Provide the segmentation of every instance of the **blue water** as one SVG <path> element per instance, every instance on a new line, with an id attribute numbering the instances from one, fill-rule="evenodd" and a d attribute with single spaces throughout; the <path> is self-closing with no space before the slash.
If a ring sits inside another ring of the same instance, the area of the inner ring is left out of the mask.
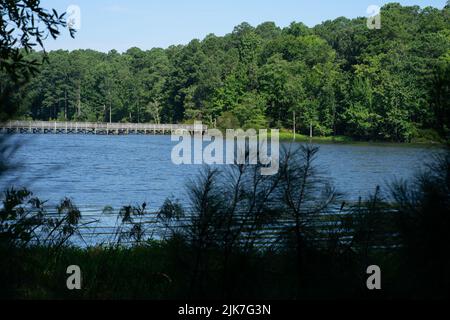
<path id="1" fill-rule="evenodd" d="M 146 203 L 149 208 L 158 208 L 169 195 L 184 202 L 186 181 L 196 175 L 200 165 L 174 165 L 171 161 L 171 151 L 176 142 L 171 142 L 170 136 L 142 136 L 58 135 L 46 135 L 16 135 L 11 137 L 9 143 L 19 144 L 20 147 L 11 158 L 12 162 L 21 166 L 17 169 L 9 172 L 0 178 L 0 186 L 3 190 L 7 186 L 26 186 L 42 199 L 55 203 L 65 197 L 72 198 L 79 207 L 102 208 L 107 205 L 118 208 L 124 205 Z M 409 147 L 390 145 L 353 145 L 321 144 L 317 163 L 334 183 L 338 190 L 346 194 L 347 199 L 356 199 L 360 196 L 367 196 L 378 185 L 383 187 L 395 179 L 408 179 L 421 167 L 428 158 L 430 150 L 424 147 Z"/>

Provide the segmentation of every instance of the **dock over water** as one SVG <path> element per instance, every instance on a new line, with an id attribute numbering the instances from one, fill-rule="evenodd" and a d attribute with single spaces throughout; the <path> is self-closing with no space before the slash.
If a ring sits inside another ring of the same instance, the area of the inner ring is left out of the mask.
<path id="1" fill-rule="evenodd" d="M 114 135 L 140 134 L 145 135 L 170 134 L 178 130 L 185 130 L 192 134 L 197 132 L 205 134 L 208 129 L 206 125 L 164 124 L 140 123 L 109 123 L 87 122 L 71 122 L 49 121 L 9 121 L 4 123 L 0 123 L 0 133 L 12 133 L 45 134 L 49 133 L 56 134 L 91 134 Z"/>

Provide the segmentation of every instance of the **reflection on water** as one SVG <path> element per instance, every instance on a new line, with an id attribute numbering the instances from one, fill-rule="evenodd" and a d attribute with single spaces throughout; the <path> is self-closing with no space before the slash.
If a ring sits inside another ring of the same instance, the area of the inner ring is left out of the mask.
<path id="1" fill-rule="evenodd" d="M 14 163 L 22 163 L 22 168 L 10 173 L 7 179 L 3 177 L 0 186 L 3 188 L 11 184 L 28 187 L 38 196 L 54 203 L 66 196 L 72 198 L 79 207 L 88 207 L 103 208 L 106 204 L 116 208 L 128 204 L 139 204 L 145 201 L 150 208 L 158 208 L 168 195 L 183 200 L 186 180 L 194 176 L 200 167 L 199 165 L 173 165 L 170 158 L 172 148 L 177 142 L 170 142 L 170 136 L 137 136 L 49 135 L 16 135 L 11 140 L 23 144 L 14 156 Z M 325 144 L 320 146 L 317 164 L 323 169 L 334 182 L 338 190 L 346 194 L 347 199 L 356 199 L 360 196 L 365 196 L 378 185 L 384 186 L 395 178 L 408 178 L 423 165 L 430 150 L 423 147 L 376 146 Z"/>

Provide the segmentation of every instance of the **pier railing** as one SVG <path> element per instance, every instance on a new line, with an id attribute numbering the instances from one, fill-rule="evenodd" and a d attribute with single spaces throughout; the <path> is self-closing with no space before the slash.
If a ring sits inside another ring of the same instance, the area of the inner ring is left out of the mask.
<path id="1" fill-rule="evenodd" d="M 88 122 L 71 122 L 49 121 L 17 121 L 9 121 L 4 123 L 0 123 L 0 131 L 4 133 L 68 133 L 101 134 L 169 134 L 177 130 L 185 130 L 191 133 L 198 132 L 204 133 L 208 130 L 206 125 L 198 126 L 183 124 L 164 124 L 142 123 L 110 123 Z"/>

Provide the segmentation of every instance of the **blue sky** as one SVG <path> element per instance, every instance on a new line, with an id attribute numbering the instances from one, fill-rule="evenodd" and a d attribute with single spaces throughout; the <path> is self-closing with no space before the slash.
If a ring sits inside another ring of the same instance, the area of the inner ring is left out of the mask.
<path id="1" fill-rule="evenodd" d="M 323 21 L 343 16 L 351 18 L 362 16 L 366 16 L 366 10 L 369 5 L 382 5 L 389 2 L 398 2 L 404 5 L 434 6 L 441 9 L 445 4 L 446 0 L 383 1 L 379 0 L 237 0 L 193 0 L 189 1 L 181 0 L 41 0 L 42 5 L 47 8 L 54 8 L 61 12 L 65 11 L 69 5 L 78 5 L 81 10 L 81 29 L 77 32 L 76 39 L 71 39 L 67 32 L 55 41 L 47 40 L 45 44 L 47 50 L 64 49 L 72 50 L 88 48 L 106 52 L 112 49 L 123 51 L 134 46 L 144 49 L 150 49 L 154 47 L 161 47 L 165 48 L 173 44 L 185 44 L 195 38 L 201 39 L 210 33 L 222 36 L 232 31 L 233 27 L 245 21 L 255 26 L 266 21 L 273 21 L 279 26 L 283 27 L 289 25 L 293 21 L 300 21 L 309 26 L 313 26 Z"/>

